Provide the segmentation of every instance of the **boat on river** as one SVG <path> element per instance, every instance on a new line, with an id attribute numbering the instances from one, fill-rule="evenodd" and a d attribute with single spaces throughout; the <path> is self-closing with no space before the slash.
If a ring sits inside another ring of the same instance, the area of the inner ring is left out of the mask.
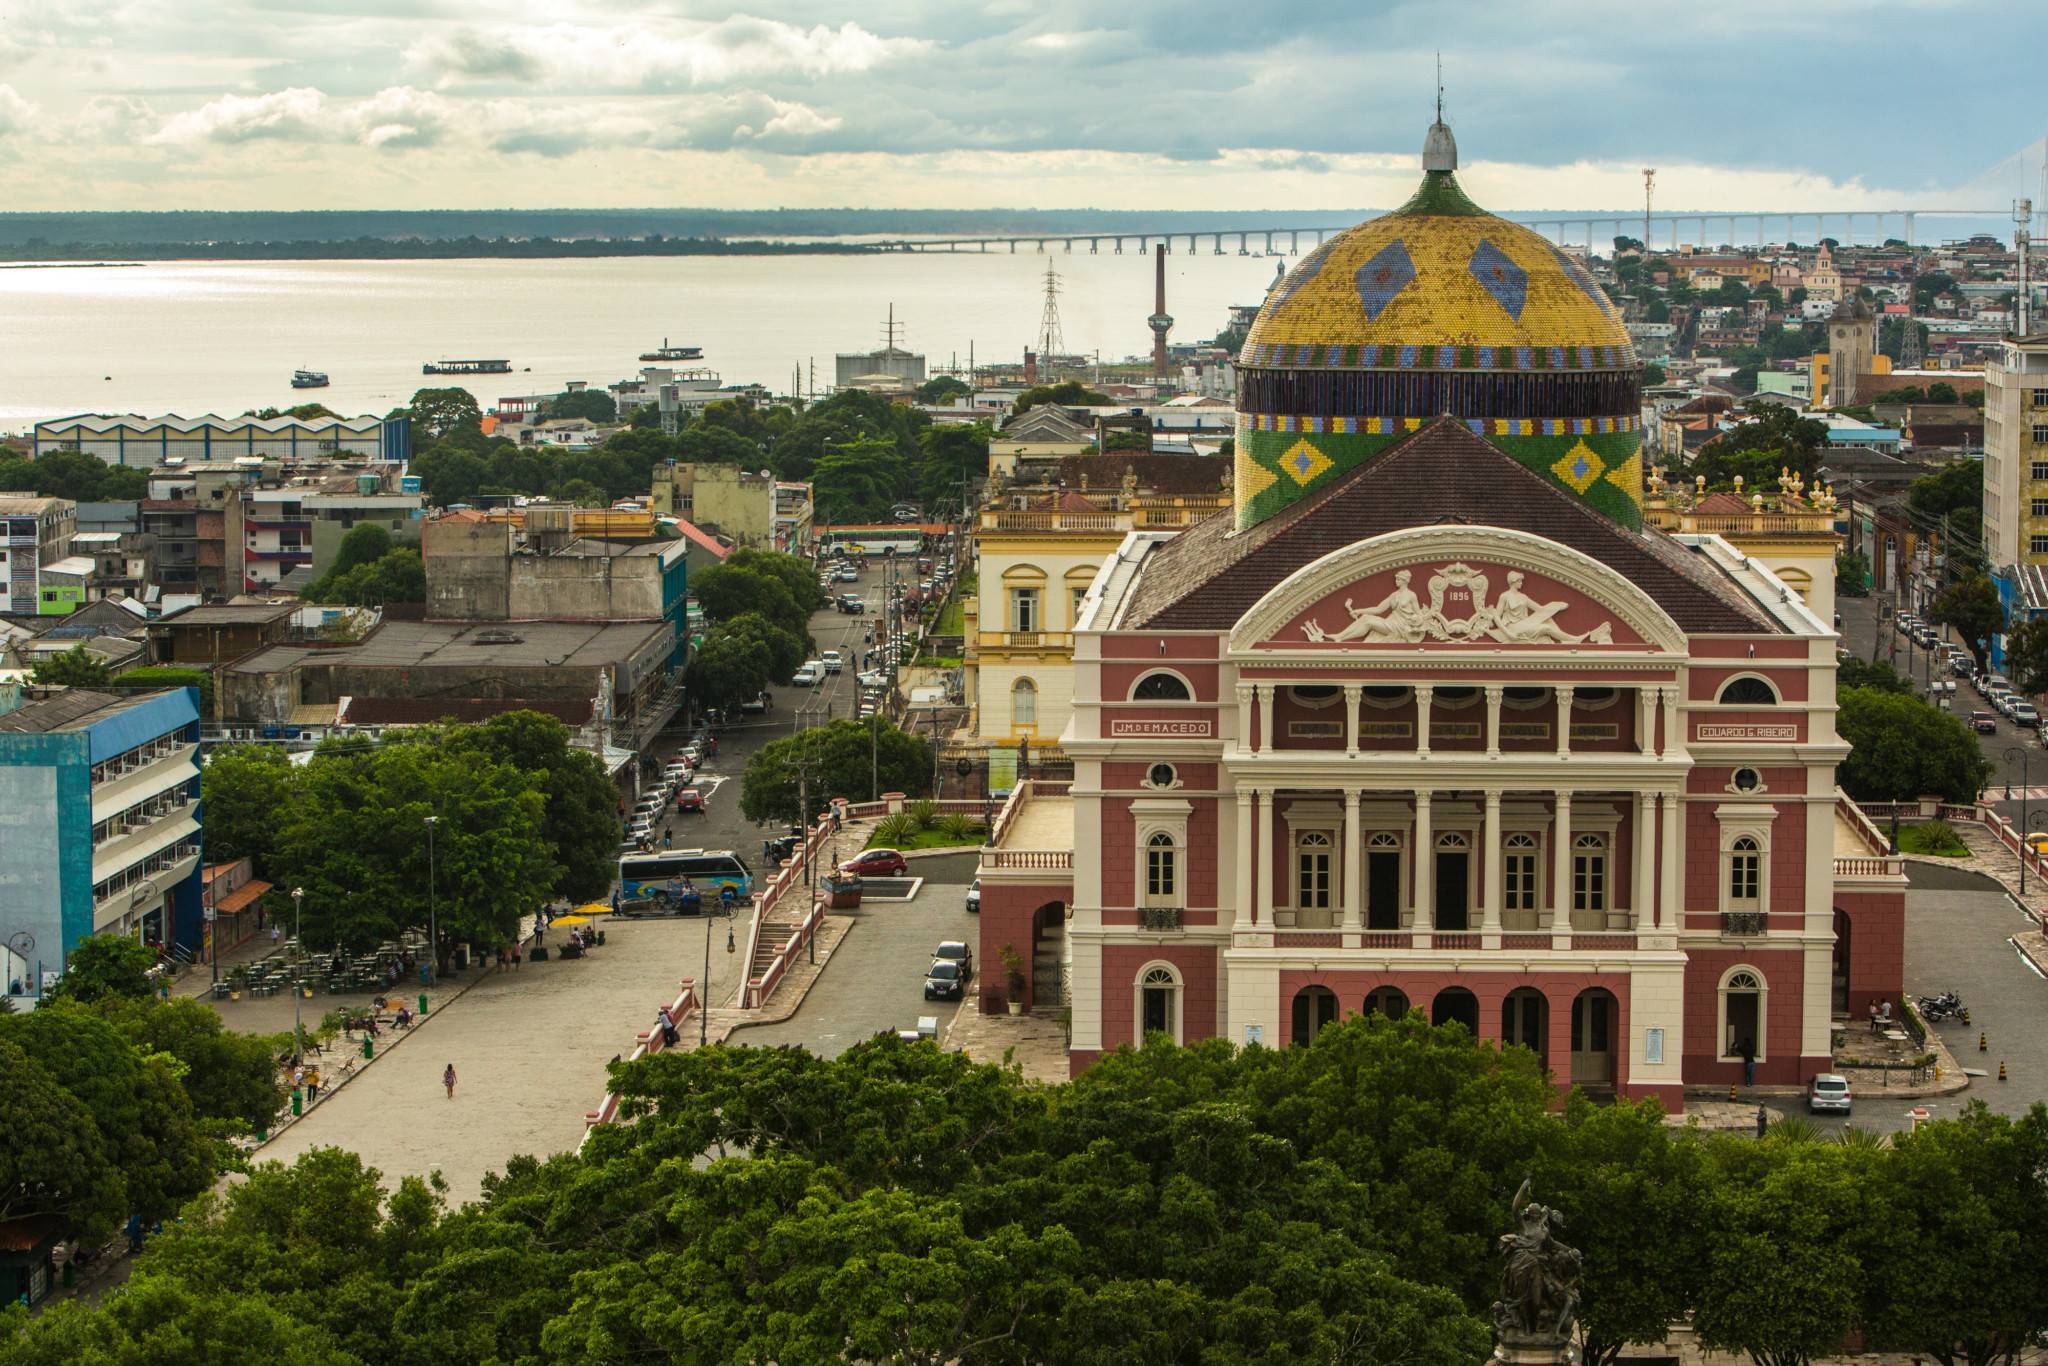
<path id="1" fill-rule="evenodd" d="M 307 389 L 329 387 L 330 379 L 326 373 L 304 368 L 294 370 L 290 386 L 295 389 Z"/>
<path id="2" fill-rule="evenodd" d="M 703 353 L 701 347 L 672 345 L 665 336 L 659 348 L 640 354 L 639 359 L 644 362 L 662 362 L 685 361 L 700 359 Z"/>
<path id="3" fill-rule="evenodd" d="M 509 359 L 444 359 L 423 364 L 422 373 L 432 375 L 470 375 L 511 373 L 512 365 Z"/>

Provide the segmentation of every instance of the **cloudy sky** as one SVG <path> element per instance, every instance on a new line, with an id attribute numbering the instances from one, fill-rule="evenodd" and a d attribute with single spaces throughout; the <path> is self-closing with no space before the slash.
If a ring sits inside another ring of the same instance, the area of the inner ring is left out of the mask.
<path id="1" fill-rule="evenodd" d="M 1397 203 L 1411 187 L 1441 46 L 1448 105 L 1472 190 L 1492 208 L 1608 207 L 1639 203 L 1641 165 L 1659 166 L 1659 207 L 1865 207 L 2006 199 L 2018 190 L 2015 155 L 2048 127 L 2038 68 L 2048 30 L 2048 0 L 2000 0 L 1997 37 L 1985 28 L 1987 7 L 1958 0 L 1630 0 L 1264 0 L 870 0 L 856 7 L 813 0 L 739 0 L 740 9 L 681 0 L 0 0 L 0 207 L 19 209 L 772 205 L 1351 208 Z"/>

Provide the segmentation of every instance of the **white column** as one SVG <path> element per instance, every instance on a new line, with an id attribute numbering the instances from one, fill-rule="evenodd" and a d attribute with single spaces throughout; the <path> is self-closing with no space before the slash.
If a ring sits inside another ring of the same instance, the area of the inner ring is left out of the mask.
<path id="1" fill-rule="evenodd" d="M 1656 708 L 1657 690 L 1649 687 L 1637 687 L 1637 707 L 1638 749 L 1640 754 L 1649 755 L 1655 753 Z"/>
<path id="2" fill-rule="evenodd" d="M 1632 869 L 1631 920 L 1635 931 L 1640 932 L 1650 929 L 1653 888 L 1652 864 L 1656 853 L 1653 831 L 1655 820 L 1655 799 L 1646 793 L 1636 793 L 1632 805 Z"/>
<path id="3" fill-rule="evenodd" d="M 1552 932 L 1559 935 L 1567 934 L 1570 928 L 1572 898 L 1571 893 L 1571 792 L 1560 788 L 1555 794 L 1555 819 L 1553 837 L 1551 881 Z"/>
<path id="4" fill-rule="evenodd" d="M 1345 788 L 1344 793 L 1343 901 L 1342 927 L 1346 930 L 1357 930 L 1363 925 L 1363 853 L 1361 819 L 1361 791 L 1357 788 Z M 1352 715 L 1356 716 L 1356 704 L 1354 699 Z"/>
<path id="5" fill-rule="evenodd" d="M 1684 806 L 1677 792 L 1660 794 L 1659 800 L 1662 816 L 1662 864 L 1660 872 L 1661 890 L 1657 923 L 1660 929 L 1675 932 L 1683 927 L 1682 886 L 1680 868 Z"/>
<path id="6" fill-rule="evenodd" d="M 1675 686 L 1667 686 L 1660 689 L 1663 721 L 1663 739 L 1660 751 L 1660 757 L 1672 757 L 1683 752 L 1684 747 L 1679 730 L 1679 717 L 1678 713 L 1679 693 Z"/>
<path id="7" fill-rule="evenodd" d="M 1234 915 L 1240 921 L 1249 921 L 1253 907 L 1254 827 L 1253 794 L 1251 788 L 1240 786 L 1237 791 L 1236 819 L 1237 823 L 1236 841 L 1237 865 L 1235 872 L 1235 890 Z"/>
<path id="8" fill-rule="evenodd" d="M 1487 715 L 1486 724 L 1487 758 L 1498 760 L 1501 755 L 1501 738 L 1500 734 L 1504 685 L 1488 685 L 1485 689 L 1486 711 Z"/>
<path id="9" fill-rule="evenodd" d="M 1255 685 L 1258 740 L 1257 753 L 1264 754 L 1273 750 L 1272 731 L 1274 717 L 1273 694 L 1273 684 L 1262 683 Z"/>
<path id="10" fill-rule="evenodd" d="M 1349 757 L 1356 758 L 1359 748 L 1360 710 L 1363 685 L 1345 684 L 1344 689 L 1346 712 L 1346 750 Z"/>
<path id="11" fill-rule="evenodd" d="M 1417 754 L 1426 758 L 1430 752 L 1430 721 L 1434 687 L 1424 685 L 1415 687 L 1416 707 Z"/>
<path id="12" fill-rule="evenodd" d="M 1570 731 L 1574 692 L 1574 687 L 1566 685 L 1556 688 L 1557 712 L 1557 755 L 1561 758 L 1568 757 L 1570 752 Z"/>
<path id="13" fill-rule="evenodd" d="M 1503 792 L 1499 789 L 1487 789 L 1484 794 L 1483 863 L 1484 880 L 1480 930 L 1489 938 L 1482 943 L 1495 948 L 1502 925 L 1504 898 L 1504 874 L 1502 844 L 1501 811 Z"/>
<path id="14" fill-rule="evenodd" d="M 1254 919 L 1259 925 L 1270 929 L 1273 922 L 1273 818 L 1272 806 L 1273 794 L 1271 788 L 1262 788 L 1257 791 L 1258 825 L 1256 837 L 1258 843 L 1255 874 L 1255 900 Z"/>
<path id="15" fill-rule="evenodd" d="M 1411 880 L 1412 896 L 1410 927 L 1418 930 L 1434 927 L 1433 896 L 1434 849 L 1432 795 L 1426 788 L 1415 791 L 1414 843 Z"/>
<path id="16" fill-rule="evenodd" d="M 1240 683 L 1236 685 L 1237 707 L 1237 745 L 1240 750 L 1248 752 L 1252 749 L 1254 688 L 1250 684 Z"/>

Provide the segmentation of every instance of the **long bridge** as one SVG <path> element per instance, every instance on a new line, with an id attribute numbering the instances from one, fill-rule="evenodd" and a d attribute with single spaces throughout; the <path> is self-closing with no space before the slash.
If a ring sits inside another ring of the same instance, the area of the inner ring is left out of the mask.
<path id="1" fill-rule="evenodd" d="M 1920 209 L 1789 211 L 1660 211 L 1649 215 L 1652 249 L 1659 249 L 1668 227 L 1668 249 L 1678 249 L 1683 239 L 1698 245 L 1733 244 L 1740 235 L 1755 243 L 1819 240 L 1831 236 L 1844 245 L 1878 245 L 1893 237 L 1915 245 L 1918 218 L 2010 219 L 2011 208 L 1998 209 Z M 1193 231 L 1095 231 L 883 240 L 866 244 L 873 250 L 905 252 L 989 253 L 1057 250 L 1095 254 L 1146 253 L 1157 245 L 1177 253 L 1199 254 L 1205 241 L 1214 255 L 1295 255 L 1306 245 L 1311 249 L 1345 228 L 1338 226 L 1290 228 L 1224 228 Z M 1643 213 L 1611 212 L 1551 216 L 1501 215 L 1545 235 L 1560 246 L 1583 245 L 1589 252 L 1619 236 L 1637 236 L 1646 230 Z M 1725 225 L 1727 235 L 1714 244 L 1707 241 L 1715 224 Z M 1783 225 L 1782 235 L 1767 236 L 1771 225 Z M 1681 239 L 1686 224 L 1694 229 L 1691 238 Z M 1802 238 L 1798 229 L 1811 224 L 1812 232 Z M 1740 228 L 1752 223 L 1755 231 L 1744 236 Z"/>

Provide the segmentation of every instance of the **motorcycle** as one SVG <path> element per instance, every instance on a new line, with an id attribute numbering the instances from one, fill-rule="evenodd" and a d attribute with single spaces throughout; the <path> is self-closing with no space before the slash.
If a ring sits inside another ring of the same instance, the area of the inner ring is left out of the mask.
<path id="1" fill-rule="evenodd" d="M 1967 1026 L 1970 1021 L 1968 1010 L 1957 993 L 1951 990 L 1936 996 L 1922 996 L 1917 1003 L 1919 1012 L 1925 1021 L 1932 1023 L 1953 1019 Z"/>

